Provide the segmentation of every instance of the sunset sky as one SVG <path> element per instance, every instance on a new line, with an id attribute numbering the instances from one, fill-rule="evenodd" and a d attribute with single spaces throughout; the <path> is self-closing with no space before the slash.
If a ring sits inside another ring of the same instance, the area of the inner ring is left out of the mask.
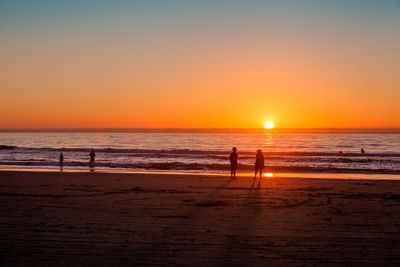
<path id="1" fill-rule="evenodd" d="M 102 1 L 98 0 L 67 1 L 50 0 L 0 0 L 0 128 L 89 128 L 94 127 L 243 128 L 263 127 L 264 120 L 273 120 L 278 128 L 319 128 L 400 127 L 400 2 L 396 0 L 195 0 Z"/>

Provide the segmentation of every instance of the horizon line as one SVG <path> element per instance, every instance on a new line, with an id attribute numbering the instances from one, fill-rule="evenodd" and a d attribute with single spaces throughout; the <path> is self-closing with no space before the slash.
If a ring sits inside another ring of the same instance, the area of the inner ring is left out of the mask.
<path id="1" fill-rule="evenodd" d="M 193 132 L 191 133 L 200 132 L 251 132 L 282 133 L 289 133 L 293 132 L 306 133 L 325 133 L 329 132 L 336 133 L 400 133 L 400 127 L 355 127 L 351 128 L 343 127 L 298 128 L 276 128 L 272 129 L 258 128 L 218 128 L 208 127 L 210 128 L 202 127 L 198 128 L 172 127 L 90 127 L 80 128 L 75 128 L 0 128 L 0 133 L 21 132 L 114 132 L 118 133 L 131 132 L 143 133 L 150 132 L 148 133 L 155 132 Z"/>

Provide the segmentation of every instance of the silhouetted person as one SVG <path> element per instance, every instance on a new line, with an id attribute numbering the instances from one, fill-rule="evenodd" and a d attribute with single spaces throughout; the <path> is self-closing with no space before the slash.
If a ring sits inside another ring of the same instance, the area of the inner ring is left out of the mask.
<path id="1" fill-rule="evenodd" d="M 59 166 L 62 167 L 63 167 L 64 161 L 64 157 L 62 151 L 59 156 Z"/>
<path id="2" fill-rule="evenodd" d="M 89 155 L 90 156 L 90 160 L 89 164 L 92 166 L 96 165 L 95 164 L 95 155 L 96 157 L 94 150 L 92 149 Z"/>
<path id="3" fill-rule="evenodd" d="M 254 179 L 256 178 L 258 171 L 260 175 L 260 179 L 261 179 L 262 173 L 264 166 L 264 157 L 261 149 L 260 149 L 258 150 L 257 151 L 255 165 L 255 175 Z"/>
<path id="4" fill-rule="evenodd" d="M 364 154 L 365 154 L 365 151 L 362 147 L 361 149 L 361 153 Z"/>
<path id="5" fill-rule="evenodd" d="M 234 148 L 233 146 L 232 151 L 230 154 L 230 162 L 231 178 L 234 179 L 236 178 L 236 172 L 238 164 L 237 162 L 238 156 L 236 152 L 237 150 L 235 146 Z"/>

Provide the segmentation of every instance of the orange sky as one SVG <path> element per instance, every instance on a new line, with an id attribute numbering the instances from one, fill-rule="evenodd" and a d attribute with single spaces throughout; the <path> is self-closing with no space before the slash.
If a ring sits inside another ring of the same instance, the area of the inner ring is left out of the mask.
<path id="1" fill-rule="evenodd" d="M 217 22 L 189 21 L 189 26 L 169 21 L 154 23 L 153 17 L 143 18 L 142 24 L 135 23 L 135 27 L 123 27 L 130 23 L 122 19 L 111 27 L 111 17 L 106 17 L 101 24 L 77 22 L 68 17 L 54 25 L 38 20 L 18 22 L 11 19 L 1 26 L 0 61 L 0 128 L 69 128 L 114 127 L 245 128 L 262 127 L 264 120 L 273 120 L 278 128 L 319 128 L 400 127 L 400 82 L 399 19 L 371 24 L 371 14 L 349 14 L 344 18 L 332 16 L 329 21 L 321 20 L 321 13 L 329 11 L 322 8 L 315 14 L 308 10 L 287 22 L 289 26 L 268 23 L 246 16 L 234 25 L 227 14 Z"/>

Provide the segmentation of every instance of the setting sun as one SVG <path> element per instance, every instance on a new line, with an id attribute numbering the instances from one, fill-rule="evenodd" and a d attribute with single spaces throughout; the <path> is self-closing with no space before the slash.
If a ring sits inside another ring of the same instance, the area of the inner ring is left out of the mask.
<path id="1" fill-rule="evenodd" d="M 275 128 L 274 122 L 272 121 L 268 121 L 264 122 L 264 128 L 267 129 L 271 129 Z"/>

